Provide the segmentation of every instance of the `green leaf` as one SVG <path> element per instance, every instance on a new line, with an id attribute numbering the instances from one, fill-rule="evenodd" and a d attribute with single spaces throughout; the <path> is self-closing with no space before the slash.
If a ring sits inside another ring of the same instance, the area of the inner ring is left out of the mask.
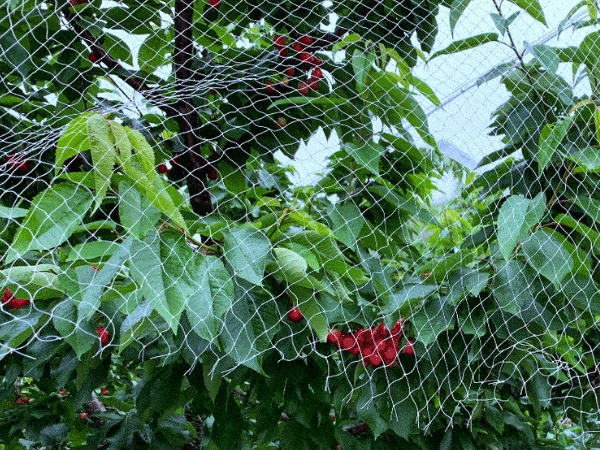
<path id="1" fill-rule="evenodd" d="M 575 198 L 575 204 L 582 208 L 586 215 L 588 215 L 592 220 L 598 224 L 600 224 L 600 200 L 591 197 L 585 196 L 579 196 Z"/>
<path id="2" fill-rule="evenodd" d="M 353 203 L 346 203 L 342 205 L 336 204 L 330 212 L 329 217 L 331 221 L 335 236 L 346 246 L 352 248 L 357 242 L 361 232 L 365 224 L 365 220 L 359 208 Z"/>
<path id="3" fill-rule="evenodd" d="M 319 339 L 324 342 L 329 332 L 329 325 L 321 307 L 315 297 L 313 290 L 299 286 L 290 286 L 289 292 L 295 304 L 297 304 L 300 310 Z"/>
<path id="4" fill-rule="evenodd" d="M 545 125 L 540 135 L 539 148 L 538 152 L 536 156 L 538 161 L 538 172 L 541 176 L 545 167 L 548 165 L 561 142 L 566 135 L 569 128 L 574 119 L 574 116 L 567 116 L 555 124 L 549 124 Z"/>
<path id="5" fill-rule="evenodd" d="M 55 328 L 65 340 L 75 351 L 79 360 L 84 353 L 92 348 L 94 344 L 98 339 L 87 322 L 82 322 L 77 319 L 77 308 L 71 300 L 67 299 L 58 304 L 52 311 L 52 321 Z"/>
<path id="6" fill-rule="evenodd" d="M 3 320 L 0 324 L 0 361 L 7 355 L 14 352 L 21 347 L 39 325 L 41 321 L 46 320 L 47 316 L 38 311 L 33 311 L 24 316 L 20 316 L 12 320 Z"/>
<path id="7" fill-rule="evenodd" d="M 433 90 L 428 84 L 413 75 L 411 78 L 411 84 L 424 96 L 432 103 L 436 106 L 441 106 L 441 102 Z"/>
<path id="8" fill-rule="evenodd" d="M 543 10 L 538 0 L 507 0 L 518 6 L 524 10 L 532 17 L 544 25 L 547 25 Z"/>
<path id="9" fill-rule="evenodd" d="M 178 268 L 178 265 L 167 267 L 165 263 L 165 272 L 168 281 L 172 282 L 173 286 L 167 289 L 177 289 L 182 298 L 186 310 L 186 314 L 195 333 L 202 338 L 211 341 L 216 339 L 218 332 L 218 325 L 213 313 L 213 303 L 211 285 L 210 287 L 208 272 L 208 264 L 205 258 L 198 258 L 197 262 L 190 259 L 183 261 L 184 267 L 178 272 L 172 270 Z M 170 261 L 180 260 L 182 256 L 177 252 L 167 259 Z M 173 253 L 169 247 L 169 253 Z"/>
<path id="10" fill-rule="evenodd" d="M 60 267 L 52 264 L 35 264 L 37 265 L 16 266 L 16 265 L 0 271 L 0 286 L 5 286 L 11 289 L 16 297 L 27 298 L 35 296 L 36 299 L 56 297 L 61 294 L 62 288 L 58 280 L 58 276 L 61 272 Z"/>
<path id="11" fill-rule="evenodd" d="M 306 277 L 306 273 L 308 268 L 308 265 L 306 261 L 302 256 L 295 252 L 286 248 L 280 247 L 275 247 L 273 252 L 278 263 L 280 272 L 282 273 L 285 280 L 288 285 L 292 285 Z"/>
<path id="12" fill-rule="evenodd" d="M 389 429 L 388 424 L 380 414 L 377 408 L 377 400 L 376 384 L 371 380 L 367 386 L 362 387 L 361 392 L 356 405 L 357 419 L 366 422 L 373 433 L 375 439 Z"/>
<path id="13" fill-rule="evenodd" d="M 369 191 L 379 196 L 384 200 L 388 202 L 392 205 L 410 214 L 413 219 L 417 219 L 421 221 L 425 224 L 439 224 L 433 215 L 428 210 L 422 207 L 410 199 L 406 199 L 402 197 L 396 192 L 384 186 L 369 186 Z"/>
<path id="14" fill-rule="evenodd" d="M 484 272 L 480 272 L 463 268 L 452 274 L 449 278 L 450 291 L 447 297 L 447 301 L 452 304 L 456 304 L 468 295 L 475 297 L 477 297 L 489 283 L 490 275 Z"/>
<path id="15" fill-rule="evenodd" d="M 381 314 L 390 314 L 399 311 L 402 317 L 408 316 L 413 309 L 432 293 L 436 291 L 440 286 L 433 284 L 410 284 L 403 286 L 400 290 L 395 292 L 390 296 L 389 300 L 381 309 Z"/>
<path id="16" fill-rule="evenodd" d="M 427 346 L 434 342 L 439 334 L 446 330 L 454 328 L 454 322 L 453 317 L 454 307 L 447 302 L 445 297 L 427 300 L 423 307 L 410 317 L 411 322 L 414 327 L 416 340 Z"/>
<path id="17" fill-rule="evenodd" d="M 147 235 L 144 241 L 135 239 L 132 243 L 130 264 L 131 274 L 132 278 L 140 288 L 145 299 L 151 306 L 167 323 L 175 335 L 177 331 L 179 323 L 179 319 L 183 311 L 184 305 L 182 299 L 175 296 L 168 296 L 165 287 L 165 281 L 163 278 L 163 261 L 161 257 L 160 246 L 160 238 L 158 234 L 155 230 L 151 230 Z"/>
<path id="18" fill-rule="evenodd" d="M 212 299 L 213 314 L 216 319 L 221 319 L 231 307 L 234 295 L 234 286 L 233 279 L 225 267 L 220 258 L 213 256 L 207 256 L 206 258 L 208 269 L 208 278 L 213 300 Z"/>
<path id="19" fill-rule="evenodd" d="M 471 49 L 482 45 L 491 42 L 497 41 L 499 37 L 497 33 L 484 33 L 472 37 L 455 41 L 445 48 L 434 53 L 429 59 L 429 61 L 439 56 L 457 53 L 463 51 Z"/>
<path id="20" fill-rule="evenodd" d="M 566 158 L 576 163 L 578 165 L 573 170 L 574 173 L 595 173 L 600 172 L 600 152 L 595 148 L 591 147 L 587 147 L 568 155 Z"/>
<path id="21" fill-rule="evenodd" d="M 233 269 L 235 275 L 255 285 L 262 285 L 265 267 L 271 249 L 271 245 L 268 239 L 261 231 L 249 229 L 235 228 L 227 232 L 224 232 L 225 239 L 223 244 L 224 256 Z"/>
<path id="22" fill-rule="evenodd" d="M 574 275 L 561 284 L 561 290 L 568 302 L 581 310 L 590 312 L 591 314 L 596 315 L 600 314 L 600 296 L 598 286 L 592 279 L 586 276 Z"/>
<path id="23" fill-rule="evenodd" d="M 566 275 L 572 271 L 573 267 L 573 259 L 571 255 L 558 240 L 551 235 L 544 231 L 540 230 L 532 234 L 527 240 L 523 242 L 523 252 L 529 264 L 536 269 L 536 271 L 552 282 L 557 289 L 560 287 L 560 283 Z"/>
<path id="24" fill-rule="evenodd" d="M 385 152 L 385 148 L 369 140 L 361 144 L 347 143 L 344 147 L 348 154 L 361 166 L 367 169 L 376 176 L 379 176 L 379 162 L 381 154 Z"/>
<path id="25" fill-rule="evenodd" d="M 516 315 L 520 313 L 524 306 L 531 304 L 534 301 L 532 289 L 532 284 L 525 273 L 525 267 L 523 263 L 513 260 L 501 262 L 496 267 L 497 271 L 494 277 L 493 295 L 501 309 L 506 312 Z"/>
<path id="26" fill-rule="evenodd" d="M 450 26 L 451 33 L 453 34 L 455 28 L 458 21 L 471 0 L 454 0 L 451 7 L 450 12 L 449 18 Z"/>
<path id="27" fill-rule="evenodd" d="M 477 86 L 481 86 L 481 85 L 498 77 L 499 76 L 503 75 L 508 72 L 512 71 L 516 65 L 516 63 L 512 61 L 508 62 L 502 63 L 494 67 L 488 71 L 483 75 L 477 79 L 476 84 Z"/>
<path id="28" fill-rule="evenodd" d="M 516 245 L 526 237 L 533 226 L 539 223 L 545 211 L 545 194 L 539 193 L 533 200 L 527 199 L 520 195 L 514 195 L 510 197 L 505 201 L 500 209 L 498 216 L 498 242 L 502 255 L 506 260 L 510 259 Z"/>
<path id="29" fill-rule="evenodd" d="M 135 340 L 143 336 L 146 331 L 152 323 L 150 317 L 154 310 L 146 300 L 137 306 L 131 313 L 126 316 L 121 325 L 120 334 L 119 352 L 121 352 Z"/>
<path id="30" fill-rule="evenodd" d="M 0 54 L 2 58 L 6 62 L 19 72 L 23 79 L 27 79 L 31 71 L 37 69 L 33 63 L 34 60 L 28 51 L 17 38 L 14 31 L 6 31 L 0 27 Z M 8 71 L 6 68 L 2 71 L 8 76 Z M 24 39 L 22 40 L 25 42 L 28 40 Z"/>
<path id="31" fill-rule="evenodd" d="M 362 93 L 366 88 L 366 81 L 376 57 L 374 53 L 370 52 L 368 53 L 364 50 L 355 49 L 352 56 L 352 65 L 355 77 L 357 92 Z"/>
<path id="32" fill-rule="evenodd" d="M 98 240 L 96 241 L 87 242 L 80 244 L 78 244 L 72 248 L 65 261 L 91 261 L 109 257 L 119 248 L 120 244 L 113 241 Z"/>
<path id="33" fill-rule="evenodd" d="M 212 372 L 214 364 L 209 364 L 208 360 L 212 359 L 208 355 L 204 355 L 203 358 L 203 364 L 202 364 L 204 384 L 213 403 L 214 404 L 220 388 L 223 378 L 219 374 Z"/>
<path id="34" fill-rule="evenodd" d="M 53 185 L 35 197 L 23 221 L 14 238 L 12 243 L 5 256 L 5 264 L 9 263 L 24 255 L 27 251 L 38 250 L 47 250 L 60 245 L 66 241 L 75 229 L 81 225 L 81 221 L 93 202 L 93 195 L 84 187 L 70 183 L 61 183 Z"/>
<path id="35" fill-rule="evenodd" d="M 429 280 L 436 282 L 443 282 L 447 276 L 458 269 L 471 263 L 475 259 L 478 254 L 477 249 L 468 248 L 466 249 L 462 249 L 457 252 L 448 254 L 439 260 L 434 260 L 425 264 L 417 269 L 417 273 L 429 273 L 428 281 Z"/>
<path id="36" fill-rule="evenodd" d="M 239 279 L 235 279 L 234 284 L 235 293 L 233 303 L 225 315 L 221 326 L 220 333 L 224 346 L 225 354 L 231 357 L 237 362 L 246 366 L 260 373 L 261 371 L 261 353 L 258 347 L 259 341 L 257 334 L 253 326 L 252 316 L 256 314 L 256 310 L 251 311 L 251 293 L 248 287 L 239 283 Z"/>
<path id="37" fill-rule="evenodd" d="M 97 311 L 100 304 L 100 300 L 103 293 L 107 286 L 111 283 L 113 279 L 122 268 L 124 263 L 130 256 L 131 237 L 122 242 L 118 247 L 114 253 L 98 273 L 95 273 L 91 267 L 89 269 L 93 272 L 89 272 L 94 276 L 86 283 L 81 285 L 80 292 L 81 299 L 78 305 L 78 319 L 85 320 L 91 318 L 93 314 Z"/>
<path id="38" fill-rule="evenodd" d="M 113 141 L 113 134 L 111 130 L 111 123 L 100 114 L 96 114 L 88 117 L 86 125 L 89 138 L 91 154 L 93 163 L 96 194 L 95 198 L 96 204 L 94 211 L 100 207 L 101 203 L 105 196 L 110 183 L 116 160 L 116 150 Z"/>
<path id="39" fill-rule="evenodd" d="M 144 173 L 146 180 L 151 181 L 157 177 L 155 170 L 155 156 L 152 148 L 141 132 L 127 127 L 123 127 L 126 134 L 122 138 L 115 133 L 115 146 L 120 149 L 121 145 L 127 145 L 127 137 L 132 148 L 134 149 L 137 162 L 140 164 L 143 173 Z"/>
<path id="40" fill-rule="evenodd" d="M 8 207 L 0 205 L 0 219 L 17 219 L 25 216 L 27 212 L 27 209 L 15 207 Z"/>
<path id="41" fill-rule="evenodd" d="M 163 28 L 155 31 L 146 38 L 139 48 L 138 57 L 138 64 L 142 70 L 148 73 L 153 73 L 159 67 L 167 63 L 166 56 L 172 43 L 167 37 Z"/>
<path id="42" fill-rule="evenodd" d="M 598 232 L 570 216 L 568 215 L 560 214 L 554 219 L 557 223 L 567 227 L 571 228 L 580 234 L 584 238 L 589 241 L 592 251 L 596 255 L 600 254 L 600 235 Z"/>
<path id="43" fill-rule="evenodd" d="M 61 134 L 58 140 L 57 145 L 55 159 L 55 173 L 58 175 L 63 164 L 66 160 L 85 150 L 88 150 L 91 146 L 87 129 L 88 118 L 96 114 L 92 112 L 87 112 L 78 116 L 72 120 Z"/>
<path id="44" fill-rule="evenodd" d="M 233 298 L 233 286 L 231 278 L 218 258 L 205 256 L 195 253 L 189 246 L 183 236 L 170 232 L 161 234 L 161 258 L 163 262 L 163 276 L 166 294 L 170 304 L 183 305 L 192 328 L 198 336 L 213 343 L 217 336 L 219 326 L 218 319 L 230 308 Z"/>
<path id="45" fill-rule="evenodd" d="M 102 37 L 102 41 L 103 47 L 114 59 L 122 61 L 129 65 L 133 65 L 133 60 L 131 50 L 129 46 L 120 38 L 110 33 L 104 33 Z"/>
<path id="46" fill-rule="evenodd" d="M 556 73 L 559 67 L 560 62 L 561 62 L 557 52 L 554 48 L 546 45 L 540 44 L 532 46 L 526 42 L 525 45 L 526 49 L 529 50 L 542 66 L 547 70 L 553 73 Z"/>
<path id="47" fill-rule="evenodd" d="M 490 14 L 495 25 L 499 32 L 504 36 L 510 25 L 519 15 L 520 11 L 517 11 L 507 18 L 499 14 L 494 13 Z"/>
<path id="48" fill-rule="evenodd" d="M 388 95 L 393 101 L 397 107 L 397 111 L 401 116 L 406 118 L 409 123 L 416 129 L 420 137 L 428 144 L 435 149 L 437 149 L 437 144 L 435 139 L 429 132 L 427 117 L 420 105 L 411 94 L 409 91 L 398 86 L 395 86 L 395 88 L 388 90 Z"/>
<path id="49" fill-rule="evenodd" d="M 414 387 L 412 383 L 416 379 L 407 377 L 401 377 L 390 381 L 389 390 L 391 409 L 390 416 L 388 420 L 390 429 L 399 436 L 408 440 L 410 436 L 416 433 L 418 429 L 418 422 L 419 408 L 412 395 Z"/>
<path id="50" fill-rule="evenodd" d="M 282 105 L 287 105 L 291 104 L 296 105 L 318 105 L 326 107 L 336 107 L 340 105 L 349 104 L 352 102 L 350 100 L 338 97 L 326 97 L 322 96 L 316 97 L 311 97 L 300 96 L 296 97 L 289 97 L 271 102 L 267 109 L 269 110 Z"/>
<path id="51" fill-rule="evenodd" d="M 142 196 L 139 191 L 126 181 L 121 181 L 119 184 L 119 201 L 118 206 L 120 219 L 123 226 L 130 234 L 138 239 L 143 240 L 149 230 L 155 227 L 161 216 L 161 212 L 154 207 L 146 196 Z"/>

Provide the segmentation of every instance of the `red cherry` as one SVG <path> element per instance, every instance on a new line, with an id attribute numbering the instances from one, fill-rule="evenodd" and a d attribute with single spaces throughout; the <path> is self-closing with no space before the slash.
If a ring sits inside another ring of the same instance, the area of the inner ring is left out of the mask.
<path id="1" fill-rule="evenodd" d="M 20 309 L 30 304 L 30 300 L 13 297 L 9 301 L 4 304 L 5 309 Z"/>
<path id="2" fill-rule="evenodd" d="M 304 35 L 300 37 L 299 41 L 303 44 L 307 46 L 311 45 L 314 41 L 314 40 L 311 36 L 305 35 Z"/>
<path id="3" fill-rule="evenodd" d="M 408 339 L 404 347 L 404 353 L 407 355 L 414 355 L 414 343 L 415 341 L 411 339 Z"/>
<path id="4" fill-rule="evenodd" d="M 304 45 L 303 45 L 299 42 L 294 42 L 292 45 L 293 50 L 299 53 L 303 51 L 304 49 Z"/>
<path id="5" fill-rule="evenodd" d="M 285 69 L 285 75 L 291 78 L 292 77 L 293 77 L 295 72 L 295 68 L 293 67 L 287 67 L 289 68 Z"/>
<path id="6" fill-rule="evenodd" d="M 167 174 L 169 173 L 169 169 L 165 163 L 162 163 L 158 165 L 157 170 L 159 174 Z"/>
<path id="7" fill-rule="evenodd" d="M 311 74 L 311 78 L 319 79 L 323 78 L 323 74 L 321 69 L 317 67 L 317 68 L 314 69 Z"/>
<path id="8" fill-rule="evenodd" d="M 320 66 L 324 63 L 323 62 L 320 58 L 313 56 L 306 62 L 316 67 Z"/>
<path id="9" fill-rule="evenodd" d="M 66 396 L 67 394 L 67 392 L 63 389 L 59 391 L 59 395 L 62 396 Z"/>
<path id="10" fill-rule="evenodd" d="M 91 54 L 90 52 L 88 59 L 89 57 L 90 62 L 95 63 L 97 62 L 99 58 L 97 56 L 93 51 Z"/>
<path id="11" fill-rule="evenodd" d="M 304 62 L 308 62 L 310 61 L 312 57 L 309 53 L 305 52 L 301 52 L 300 55 L 300 59 Z"/>
<path id="12" fill-rule="evenodd" d="M 87 4 L 88 2 L 88 0 L 70 0 L 68 4 L 72 7 L 81 4 Z"/>
<path id="13" fill-rule="evenodd" d="M 309 87 L 307 83 L 303 81 L 300 81 L 298 84 L 298 89 L 301 95 L 307 95 L 309 92 Z"/>
<path id="14" fill-rule="evenodd" d="M 97 333 L 100 338 L 100 342 L 102 346 L 104 346 L 108 344 L 110 340 L 110 335 L 108 331 L 104 328 L 99 326 L 96 330 Z"/>
<path id="15" fill-rule="evenodd" d="M 209 0 L 209 5 L 214 8 L 219 9 L 221 5 L 221 0 Z"/>
<path id="16" fill-rule="evenodd" d="M 311 77 L 308 81 L 307 83 L 310 89 L 313 90 L 318 90 L 319 86 L 319 80 L 320 79 Z"/>
<path id="17" fill-rule="evenodd" d="M 89 417 L 89 414 L 86 412 L 80 412 L 78 415 L 81 420 L 83 421 L 87 421 Z"/>
<path id="18" fill-rule="evenodd" d="M 339 329 L 335 328 L 328 333 L 327 337 L 327 341 L 332 344 L 338 347 L 340 347 L 343 336 L 342 332 Z"/>
<path id="19" fill-rule="evenodd" d="M 266 91 L 268 94 L 272 94 L 275 93 L 275 89 L 274 84 L 272 81 L 268 81 L 265 83 L 266 87 Z"/>
<path id="20" fill-rule="evenodd" d="M 16 399 L 16 403 L 21 404 L 29 404 L 30 400 L 31 399 L 27 396 L 23 396 Z"/>
<path id="21" fill-rule="evenodd" d="M 403 320 L 401 320 L 397 322 L 396 323 L 392 328 L 391 331 L 391 335 L 394 337 L 398 337 L 402 335 Z"/>
<path id="22" fill-rule="evenodd" d="M 294 306 L 287 314 L 287 316 L 290 321 L 296 323 L 301 322 L 304 318 L 303 314 L 297 306 Z"/>
<path id="23" fill-rule="evenodd" d="M 350 354 L 352 354 L 354 356 L 358 356 L 360 352 L 358 345 L 355 345 L 355 346 L 351 348 L 348 350 Z"/>
<path id="24" fill-rule="evenodd" d="M 388 347 L 384 351 L 382 355 L 383 360 L 386 365 L 391 365 L 396 359 L 398 354 L 397 350 L 392 347 Z"/>
<path id="25" fill-rule="evenodd" d="M 275 35 L 274 37 L 273 35 L 273 44 L 276 49 L 279 50 L 283 49 L 285 46 L 285 42 L 286 40 L 284 36 L 279 35 Z"/>
<path id="26" fill-rule="evenodd" d="M 284 48 L 279 50 L 279 56 L 283 58 L 287 57 L 288 55 L 288 49 L 286 48 Z"/>
<path id="27" fill-rule="evenodd" d="M 374 327 L 373 331 L 373 335 L 375 339 L 380 339 L 380 340 L 388 338 L 390 336 L 390 332 L 385 325 L 385 323 L 381 322 L 378 326 Z"/>
<path id="28" fill-rule="evenodd" d="M 214 181 L 218 179 L 218 173 L 216 169 L 211 167 L 208 172 L 208 179 Z"/>
<path id="29" fill-rule="evenodd" d="M 347 350 L 350 351 L 353 347 L 359 348 L 356 344 L 356 340 L 353 335 L 349 335 L 347 334 L 342 337 L 340 346 L 343 350 Z"/>
<path id="30" fill-rule="evenodd" d="M 110 394 L 110 391 L 109 390 L 105 388 L 101 388 L 101 395 L 102 395 L 106 396 Z"/>
<path id="31" fill-rule="evenodd" d="M 7 287 L 4 292 L 1 301 L 4 304 L 9 302 L 13 297 L 13 293 Z"/>
<path id="32" fill-rule="evenodd" d="M 377 352 L 373 353 L 368 357 L 370 363 L 375 366 L 379 366 L 382 362 L 382 358 Z"/>
<path id="33" fill-rule="evenodd" d="M 3 160 L 9 170 L 17 170 L 25 173 L 31 171 L 31 164 L 27 161 L 26 156 L 22 153 L 13 153 L 13 154 L 5 156 Z"/>
<path id="34" fill-rule="evenodd" d="M 96 266 L 92 265 L 90 266 L 97 274 L 99 271 L 99 270 Z"/>

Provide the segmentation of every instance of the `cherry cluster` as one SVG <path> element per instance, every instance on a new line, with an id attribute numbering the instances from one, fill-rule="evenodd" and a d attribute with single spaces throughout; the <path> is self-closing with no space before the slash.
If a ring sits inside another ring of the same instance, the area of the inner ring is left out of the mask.
<path id="1" fill-rule="evenodd" d="M 30 304 L 30 299 L 24 299 L 15 297 L 8 287 L 3 293 L 1 301 L 4 306 L 4 309 L 20 309 Z"/>
<path id="2" fill-rule="evenodd" d="M 389 331 L 384 322 L 374 325 L 370 328 L 360 328 L 353 332 L 343 332 L 337 328 L 332 330 L 327 337 L 328 342 L 343 350 L 347 351 L 354 356 L 360 355 L 363 363 L 365 367 L 385 365 L 388 366 L 397 364 L 397 358 L 401 350 L 399 341 L 403 333 L 403 321 L 399 320 Z M 409 339 L 404 349 L 404 354 L 414 354 L 413 346 L 413 341 Z"/>
<path id="3" fill-rule="evenodd" d="M 290 48 L 285 37 L 280 35 L 273 36 L 273 46 L 277 50 L 279 55 L 283 60 L 281 65 L 284 77 L 280 82 L 275 83 L 267 80 L 266 87 L 267 94 L 274 94 L 284 92 L 289 89 L 289 79 L 295 77 L 298 71 L 298 75 L 305 74 L 309 77 L 306 81 L 302 80 L 298 81 L 297 86 L 298 91 L 303 95 L 307 95 L 312 90 L 318 90 L 323 73 L 320 67 L 324 63 L 321 59 L 313 55 L 310 51 L 311 47 L 316 42 L 313 37 L 306 35 L 302 35 L 299 39 L 292 43 L 291 50 L 295 53 L 290 57 Z"/>

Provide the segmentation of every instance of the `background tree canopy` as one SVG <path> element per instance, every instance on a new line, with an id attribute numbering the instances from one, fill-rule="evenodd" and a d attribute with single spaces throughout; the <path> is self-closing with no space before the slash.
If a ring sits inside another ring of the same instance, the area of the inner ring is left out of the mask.
<path id="1" fill-rule="evenodd" d="M 434 52 L 440 8 L 448 10 L 453 31 L 470 0 L 287 1 L 279 3 L 221 0 L 40 2 L 4 1 L 0 18 L 0 289 L 0 444 L 2 448 L 183 449 L 393 449 L 408 446 L 426 449 L 551 449 L 593 445 L 598 430 L 599 340 L 600 299 L 598 295 L 600 126 L 598 95 L 600 33 L 592 30 L 578 46 L 527 45 L 528 56 L 515 44 L 510 25 L 525 16 L 546 25 L 544 12 L 538 0 L 489 0 L 496 30 L 458 40 Z M 513 50 L 515 61 L 493 68 L 480 82 L 499 78 L 510 95 L 490 119 L 491 134 L 502 137 L 503 146 L 482 159 L 477 175 L 442 156 L 422 105 L 442 105 L 431 86 L 412 72 L 417 62 L 502 43 Z M 308 186 L 290 182 L 295 169 L 280 162 L 320 132 L 335 143 L 326 171 Z M 450 171 L 464 183 L 460 196 L 445 205 L 430 204 L 437 180 Z M 588 19 L 577 27 L 597 25 L 596 2 L 583 0 L 565 18 L 585 9 Z M 590 83 L 585 95 L 574 94 L 578 82 Z M 572 82 L 561 75 L 567 65 L 575 75 Z M 522 14 L 507 14 L 508 3 Z"/>

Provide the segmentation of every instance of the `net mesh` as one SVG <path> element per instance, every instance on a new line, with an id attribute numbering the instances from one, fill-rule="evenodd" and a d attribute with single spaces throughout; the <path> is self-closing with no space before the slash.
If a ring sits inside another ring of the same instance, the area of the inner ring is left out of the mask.
<path id="1" fill-rule="evenodd" d="M 598 111 L 595 104 L 594 5 L 560 5 L 540 17 L 549 25 L 521 46 L 517 36 L 538 30 L 534 6 L 517 17 L 515 5 L 493 0 L 470 6 L 456 24 L 457 2 L 424 1 L 262 2 L 218 0 L 46 2 L 4 1 L 0 21 L 0 242 L 4 255 L 1 266 L 0 358 L 23 357 L 24 376 L 41 376 L 44 358 L 65 349 L 78 358 L 111 354 L 114 361 L 185 361 L 192 371 L 200 362 L 215 376 L 226 376 L 242 365 L 259 372 L 272 358 L 281 363 L 315 355 L 327 368 L 326 386 L 351 386 L 335 390 L 339 402 L 358 397 L 359 409 L 376 415 L 408 420 L 422 431 L 461 418 L 470 423 L 495 404 L 510 411 L 515 402 L 529 402 L 534 409 L 558 403 L 564 411 L 587 415 L 597 413 L 598 337 L 596 193 Z"/>

